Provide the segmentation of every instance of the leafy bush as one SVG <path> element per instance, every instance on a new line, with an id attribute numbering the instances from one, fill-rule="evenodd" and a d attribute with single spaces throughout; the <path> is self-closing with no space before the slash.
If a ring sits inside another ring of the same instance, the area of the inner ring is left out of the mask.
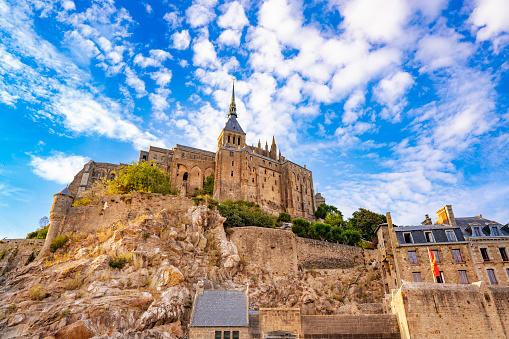
<path id="1" fill-rule="evenodd" d="M 315 212 L 315 217 L 322 219 L 323 219 L 329 214 L 341 214 L 341 213 L 336 207 L 331 205 L 327 205 L 324 203 L 320 205 L 319 205 L 316 211 Z"/>
<path id="2" fill-rule="evenodd" d="M 277 220 L 279 222 L 289 222 L 291 221 L 291 217 L 289 213 L 287 212 L 281 212 L 278 217 Z"/>
<path id="3" fill-rule="evenodd" d="M 356 245 L 360 242 L 361 238 L 361 234 L 359 231 L 352 229 L 346 229 L 343 233 L 343 239 L 344 237 L 343 243 L 344 243 L 348 245 Z"/>
<path id="4" fill-rule="evenodd" d="M 35 254 L 33 251 L 28 258 L 25 264 L 26 265 L 27 265 L 32 262 L 35 258 Z"/>
<path id="5" fill-rule="evenodd" d="M 10 249 L 9 250 L 5 249 L 4 248 L 0 254 L 0 260 L 1 260 L 3 259 L 5 255 Z"/>
<path id="6" fill-rule="evenodd" d="M 52 242 L 50 246 L 50 251 L 53 252 L 54 252 L 65 245 L 69 239 L 69 237 L 67 236 L 57 236 Z"/>
<path id="7" fill-rule="evenodd" d="M 47 295 L 42 289 L 40 285 L 36 285 L 32 287 L 29 292 L 29 295 L 32 300 L 43 300 Z"/>
<path id="8" fill-rule="evenodd" d="M 203 195 L 213 195 L 214 187 L 215 176 L 216 175 L 212 174 L 210 175 L 204 179 L 203 184 Z"/>
<path id="9" fill-rule="evenodd" d="M 116 173 L 115 179 L 108 182 L 108 188 L 107 193 L 111 195 L 118 194 L 129 194 L 134 191 L 151 193 L 170 194 L 177 195 L 179 191 L 171 187 L 169 174 L 164 171 L 153 162 L 148 163 L 146 162 L 133 163 L 130 165 L 122 166 Z"/>
<path id="10" fill-rule="evenodd" d="M 200 206 L 198 205 L 202 202 L 207 203 L 208 207 L 211 209 L 212 209 L 217 206 L 218 206 L 218 202 L 215 200 L 209 195 L 197 195 L 192 198 L 195 203 L 196 206 Z"/>
<path id="11" fill-rule="evenodd" d="M 292 220 L 292 230 L 297 236 L 302 237 L 307 237 L 311 224 L 307 220 L 300 218 L 296 218 Z"/>
<path id="12" fill-rule="evenodd" d="M 122 255 L 119 257 L 110 257 L 109 264 L 110 267 L 114 269 L 122 269 L 129 260 L 128 256 Z"/>
<path id="13" fill-rule="evenodd" d="M 312 228 L 312 238 L 319 240 L 324 240 L 329 241 L 331 240 L 331 236 L 330 231 L 331 233 L 331 227 L 329 224 L 321 223 L 313 223 Z"/>
<path id="14" fill-rule="evenodd" d="M 74 290 L 80 288 L 83 284 L 85 279 L 79 272 L 75 274 L 73 278 L 68 279 L 65 283 L 63 287 L 67 290 Z"/>
<path id="15" fill-rule="evenodd" d="M 28 234 L 26 238 L 27 239 L 46 239 L 47 234 L 49 229 L 49 226 L 46 226 L 46 227 L 35 231 Z"/>
<path id="16" fill-rule="evenodd" d="M 224 224 L 224 227 L 234 227 L 253 226 L 273 228 L 275 227 L 275 221 L 268 213 L 261 211 L 258 205 L 252 202 L 239 200 L 235 201 L 227 200 L 218 205 L 219 214 L 227 219 Z"/>
<path id="17" fill-rule="evenodd" d="M 72 205 L 74 207 L 88 206 L 92 204 L 92 199 L 88 197 L 85 197 L 81 199 L 75 201 Z"/>

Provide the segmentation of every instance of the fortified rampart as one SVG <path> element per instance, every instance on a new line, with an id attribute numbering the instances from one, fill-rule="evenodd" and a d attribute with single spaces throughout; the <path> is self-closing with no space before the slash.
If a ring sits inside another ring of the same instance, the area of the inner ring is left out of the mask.
<path id="1" fill-rule="evenodd" d="M 271 332 L 278 331 L 286 332 L 294 335 L 298 335 L 298 338 L 308 338 L 317 339 L 328 338 L 332 339 L 355 338 L 400 338 L 399 331 L 395 315 L 391 314 L 347 315 L 302 315 L 300 308 L 261 308 L 259 314 L 250 315 L 250 338 L 263 338 Z"/>
<path id="2" fill-rule="evenodd" d="M 297 237 L 293 232 L 284 230 L 255 227 L 247 227 L 233 228 L 230 237 L 237 247 L 241 255 L 251 263 L 267 269 L 276 269 L 280 272 L 295 272 L 301 269 L 326 269 L 349 268 L 357 266 L 361 266 L 365 264 L 365 257 L 372 257 L 371 253 L 363 253 L 366 252 L 375 252 L 357 247 Z"/>
<path id="3" fill-rule="evenodd" d="M 480 338 L 484 337 L 497 338 L 507 338 L 509 333 L 509 286 L 487 286 L 483 282 L 471 284 L 404 283 L 400 289 L 394 294 L 390 304 L 393 312 L 397 315 L 402 338 L 453 338 L 459 334 L 463 337 Z"/>
<path id="4" fill-rule="evenodd" d="M 179 208 L 186 209 L 193 205 L 194 202 L 188 198 L 170 195 L 152 194 L 135 192 L 133 194 L 125 195 L 102 196 L 99 205 L 75 207 L 71 207 L 68 211 L 63 222 L 63 226 L 60 233 L 65 234 L 95 231 L 102 229 L 118 221 L 134 219 L 139 214 L 148 214 L 157 212 L 164 208 Z"/>
<path id="5" fill-rule="evenodd" d="M 165 208 L 186 210 L 194 204 L 192 200 L 185 197 L 147 193 L 134 192 L 134 194 L 106 196 L 101 197 L 99 204 L 95 205 L 75 207 L 71 207 L 67 199 L 67 195 L 59 193 L 55 197 L 50 218 L 51 222 L 47 237 L 41 252 L 43 254 L 48 251 L 51 243 L 58 235 L 83 234 L 103 229 L 119 221 L 125 221 L 134 219 L 139 214 L 149 214 L 158 212 Z"/>

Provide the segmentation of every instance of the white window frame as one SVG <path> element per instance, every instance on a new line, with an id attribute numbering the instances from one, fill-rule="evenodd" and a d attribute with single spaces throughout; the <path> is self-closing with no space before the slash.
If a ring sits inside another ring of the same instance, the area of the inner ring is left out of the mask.
<path id="1" fill-rule="evenodd" d="M 406 244 L 407 243 L 409 242 L 406 242 L 406 239 L 405 234 L 409 234 L 411 242 L 409 243 L 414 243 L 413 241 L 413 237 L 411 233 L 412 232 L 403 232 L 403 236 Z"/>
<path id="2" fill-rule="evenodd" d="M 457 238 L 454 231 L 452 230 L 447 230 L 446 231 L 445 230 L 446 236 L 448 240 L 448 242 L 457 242 Z M 451 238 L 454 240 L 451 240 L 449 236 L 448 235 L 448 234 L 453 236 Z"/>
<path id="3" fill-rule="evenodd" d="M 436 242 L 432 231 L 424 231 L 425 239 L 426 237 L 426 242 L 428 242 L 432 243 Z M 430 236 L 430 241 L 428 241 L 428 236 L 427 238 L 428 233 Z"/>

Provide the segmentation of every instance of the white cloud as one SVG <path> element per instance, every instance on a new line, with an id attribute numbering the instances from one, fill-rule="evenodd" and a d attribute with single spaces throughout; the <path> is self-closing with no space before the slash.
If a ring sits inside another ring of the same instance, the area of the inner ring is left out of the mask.
<path id="1" fill-rule="evenodd" d="M 56 182 L 60 184 L 68 184 L 72 181 L 74 177 L 90 159 L 87 157 L 72 155 L 67 155 L 62 152 L 52 152 L 52 156 L 42 157 L 31 155 L 31 160 L 29 164 L 32 168 L 33 173 L 46 180 Z"/>
<path id="2" fill-rule="evenodd" d="M 126 81 L 127 85 L 134 89 L 137 93 L 139 97 L 146 95 L 145 85 L 144 81 L 139 78 L 129 67 L 125 68 Z"/>
<path id="3" fill-rule="evenodd" d="M 74 2 L 69 0 L 64 0 L 66 1 L 62 1 L 62 7 L 67 11 L 71 10 L 75 10 L 75 4 Z"/>
<path id="4" fill-rule="evenodd" d="M 165 68 L 153 73 L 150 75 L 152 79 L 156 81 L 156 84 L 162 87 L 163 87 L 167 85 L 171 82 L 172 76 L 172 71 Z"/>
<path id="5" fill-rule="evenodd" d="M 127 120 L 122 115 L 122 107 L 115 102 L 104 98 L 102 102 L 96 100 L 89 94 L 76 91 L 70 91 L 55 104 L 56 113 L 64 118 L 63 122 L 66 128 L 76 133 L 89 135 L 93 133 L 110 138 L 132 143 L 136 149 L 142 149 L 152 145 L 156 145 L 163 146 L 164 144 L 161 140 L 150 133 L 141 131 L 137 124 Z"/>
<path id="6" fill-rule="evenodd" d="M 389 120 L 400 121 L 400 115 L 402 111 L 407 104 L 407 100 L 404 96 L 413 85 L 415 82 L 410 74 L 406 72 L 400 71 L 381 80 L 374 90 L 374 96 L 378 102 L 387 106 L 382 112 L 382 118 Z"/>
<path id="7" fill-rule="evenodd" d="M 171 38 L 173 42 L 173 48 L 180 50 L 184 50 L 188 48 L 190 43 L 190 35 L 188 31 L 186 30 L 182 30 L 184 31 L 174 33 L 171 37 Z"/>
<path id="8" fill-rule="evenodd" d="M 112 50 L 112 45 L 110 41 L 104 37 L 102 37 L 102 36 L 98 38 L 97 43 L 103 51 L 107 53 L 108 52 Z"/>
<path id="9" fill-rule="evenodd" d="M 359 117 L 363 115 L 364 112 L 362 108 L 365 102 L 365 97 L 363 91 L 358 90 L 353 93 L 350 96 L 343 106 L 344 111 L 342 121 L 345 124 L 350 124 L 356 121 Z"/>
<path id="10" fill-rule="evenodd" d="M 148 4 L 145 4 L 145 8 L 148 14 L 151 14 L 153 11 L 152 7 Z"/>
<path id="11" fill-rule="evenodd" d="M 240 41 L 242 34 L 241 32 L 234 30 L 229 29 L 222 32 L 218 39 L 219 42 L 223 44 L 228 46 L 237 47 L 240 45 Z"/>
<path id="12" fill-rule="evenodd" d="M 182 22 L 184 18 L 180 12 L 176 11 L 168 13 L 166 13 L 163 18 L 163 19 L 167 21 L 171 29 L 174 29 L 180 27 Z"/>
<path id="13" fill-rule="evenodd" d="M 194 0 L 193 5 L 186 10 L 187 21 L 192 28 L 200 27 L 206 25 L 212 21 L 216 17 L 215 11 L 215 7 L 217 3 L 217 0 Z"/>
<path id="14" fill-rule="evenodd" d="M 469 21 L 477 31 L 476 33 L 476 37 L 478 41 L 492 40 L 509 33 L 509 2 L 505 0 L 475 0 L 476 6 L 471 15 Z"/>
<path id="15" fill-rule="evenodd" d="M 194 53 L 193 58 L 193 65 L 200 67 L 216 67 L 218 64 L 217 55 L 215 49 L 213 45 L 207 38 L 202 37 L 194 41 L 192 49 Z"/>
<path id="16" fill-rule="evenodd" d="M 428 35 L 422 38 L 418 44 L 418 49 L 416 53 L 416 59 L 423 64 L 422 68 L 420 70 L 421 72 L 425 72 L 437 70 L 437 69 L 460 65 L 463 65 L 467 59 L 471 56 L 474 51 L 474 46 L 468 42 L 459 42 L 463 37 L 457 33 L 451 30 L 442 30 L 442 35 Z"/>
<path id="17" fill-rule="evenodd" d="M 224 14 L 220 16 L 217 22 L 219 27 L 226 28 L 231 28 L 237 30 L 241 29 L 249 24 L 249 22 L 245 14 L 243 6 L 237 1 L 233 1 L 223 6 L 223 10 Z"/>
<path id="18" fill-rule="evenodd" d="M 170 107 L 167 98 L 170 93 L 169 90 L 165 89 L 167 90 L 163 90 L 158 93 L 150 93 L 149 95 L 149 99 L 152 105 L 152 109 L 155 111 L 163 111 L 169 108 Z"/>
<path id="19" fill-rule="evenodd" d="M 386 0 L 382 1 L 376 0 L 351 0 L 346 2 L 340 8 L 340 12 L 344 19 L 341 25 L 356 38 L 364 37 L 372 41 L 391 41 L 403 34 L 403 28 L 406 23 L 411 12 L 409 4 L 403 0 Z"/>

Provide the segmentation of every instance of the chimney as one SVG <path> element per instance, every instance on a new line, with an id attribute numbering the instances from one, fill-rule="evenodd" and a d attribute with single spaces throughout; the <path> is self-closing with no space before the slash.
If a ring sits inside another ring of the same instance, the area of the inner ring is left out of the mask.
<path id="1" fill-rule="evenodd" d="M 421 225 L 432 225 L 433 223 L 431 219 L 428 214 L 425 215 L 425 219 L 422 223 L 421 221 Z"/>

